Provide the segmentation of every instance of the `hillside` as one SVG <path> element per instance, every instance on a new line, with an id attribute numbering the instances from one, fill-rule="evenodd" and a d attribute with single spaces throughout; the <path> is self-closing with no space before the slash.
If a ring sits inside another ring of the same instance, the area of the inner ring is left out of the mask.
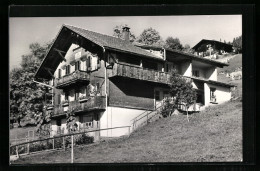
<path id="1" fill-rule="evenodd" d="M 234 56 L 230 56 L 229 58 L 231 58 L 228 63 L 230 65 L 228 66 L 223 68 L 219 68 L 218 71 L 218 73 L 224 72 L 227 73 L 227 72 L 229 73 L 235 71 L 237 68 L 242 67 L 242 54 L 238 54 Z M 223 60 L 222 58 L 221 60 Z"/>
<path id="2" fill-rule="evenodd" d="M 149 124 L 148 126 L 142 128 L 138 131 L 134 132 L 129 138 L 121 138 L 103 141 L 98 144 L 93 144 L 89 146 L 81 147 L 75 149 L 75 163 L 99 163 L 122 162 L 196 162 L 207 161 L 211 162 L 216 161 L 242 161 L 242 103 L 239 101 L 232 101 L 221 105 L 207 108 L 204 112 L 194 114 L 190 116 L 190 122 L 188 122 L 185 115 L 174 115 L 168 118 L 164 118 Z M 35 163 L 48 163 L 52 162 L 57 163 L 70 163 L 70 150 L 65 151 L 53 152 L 29 156 L 21 158 L 14 162 L 14 164 Z"/>

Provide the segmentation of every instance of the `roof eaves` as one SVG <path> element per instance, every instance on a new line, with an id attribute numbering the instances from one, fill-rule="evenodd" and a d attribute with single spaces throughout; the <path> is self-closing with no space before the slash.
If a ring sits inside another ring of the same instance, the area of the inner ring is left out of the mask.
<path id="1" fill-rule="evenodd" d="M 83 37 L 96 44 L 102 47 L 103 48 L 104 48 L 103 44 L 99 42 L 95 41 L 89 39 L 89 37 L 87 37 L 78 31 L 74 30 L 75 29 L 69 27 L 75 27 L 76 28 L 83 29 L 81 28 L 70 25 L 65 24 L 67 25 L 64 24 L 65 27 L 70 30 L 78 34 Z M 68 27 L 66 26 L 70 26 Z"/>
<path id="2" fill-rule="evenodd" d="M 35 74 L 34 73 L 34 77 L 35 79 L 37 75 L 44 62 L 46 61 L 46 57 L 48 56 L 50 52 L 53 47 L 53 46 L 55 43 L 61 31 L 64 27 L 66 25 L 63 24 L 56 36 L 54 40 L 52 45 L 51 46 L 48 50 L 43 60 L 37 70 Z"/>

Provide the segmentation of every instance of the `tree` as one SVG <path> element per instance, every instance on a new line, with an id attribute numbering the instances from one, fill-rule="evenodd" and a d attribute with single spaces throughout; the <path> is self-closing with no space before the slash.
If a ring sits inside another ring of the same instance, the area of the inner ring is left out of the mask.
<path id="1" fill-rule="evenodd" d="M 119 25 L 118 25 L 114 27 L 113 32 L 114 30 L 113 36 L 118 37 L 116 38 L 121 38 L 122 39 L 123 38 L 122 29 L 125 25 L 121 25 L 123 24 Z M 135 40 L 136 38 L 134 34 L 130 31 L 129 38 L 130 42 L 136 41 Z"/>
<path id="2" fill-rule="evenodd" d="M 170 89 L 171 100 L 167 100 L 165 105 L 169 107 L 165 109 L 172 112 L 174 109 L 178 109 L 178 105 L 184 105 L 185 107 L 188 121 L 189 121 L 188 114 L 188 110 L 190 106 L 196 102 L 196 92 L 192 87 L 192 81 L 190 80 L 188 80 L 182 76 L 178 74 L 176 69 L 174 69 L 171 74 L 170 81 L 171 82 Z M 167 113 L 170 114 L 170 112 Z"/>
<path id="3" fill-rule="evenodd" d="M 165 42 L 166 42 L 165 45 L 165 47 L 170 49 L 177 50 L 182 50 L 183 48 L 182 44 L 181 44 L 179 39 L 178 38 L 168 37 Z"/>
<path id="4" fill-rule="evenodd" d="M 185 44 L 182 50 L 183 51 L 187 53 L 193 54 L 194 52 L 194 50 L 190 48 L 190 45 L 189 44 Z"/>
<path id="5" fill-rule="evenodd" d="M 37 116 L 44 116 L 43 109 L 45 99 L 45 95 L 48 90 L 48 88 L 42 85 L 38 85 L 33 81 L 35 72 L 36 72 L 45 54 L 50 46 L 52 42 L 50 42 L 42 46 L 37 43 L 33 43 L 29 45 L 30 53 L 26 55 L 22 55 L 21 67 L 13 69 L 10 73 L 10 116 L 14 118 L 18 121 L 18 125 L 20 126 L 20 120 L 25 116 L 29 116 L 29 118 L 35 118 Z"/>
<path id="6" fill-rule="evenodd" d="M 140 34 L 140 35 L 137 40 L 137 42 L 142 43 L 148 45 L 156 45 L 157 42 L 157 44 L 160 43 L 162 41 L 161 36 L 160 36 L 158 31 L 157 31 L 151 27 L 146 29 Z"/>
<path id="7" fill-rule="evenodd" d="M 233 39 L 233 43 L 232 43 L 234 47 L 238 53 L 241 52 L 242 52 L 242 36 L 238 36 L 240 37 L 237 37 Z"/>

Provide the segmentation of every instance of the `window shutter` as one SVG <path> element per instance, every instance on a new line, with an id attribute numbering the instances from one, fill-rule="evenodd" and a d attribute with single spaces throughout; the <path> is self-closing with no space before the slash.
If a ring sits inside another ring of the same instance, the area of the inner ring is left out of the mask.
<path id="1" fill-rule="evenodd" d="M 66 66 L 69 68 L 67 68 L 68 70 L 68 74 L 70 74 L 70 65 Z"/>
<path id="2" fill-rule="evenodd" d="M 91 63 L 92 61 L 91 60 L 91 56 L 89 56 L 87 62 L 88 60 L 88 66 L 87 70 L 90 71 L 93 69 L 90 67 L 92 67 Z"/>
<path id="3" fill-rule="evenodd" d="M 81 62 L 79 60 L 78 63 L 78 70 L 82 69 L 81 68 L 80 66 Z"/>
<path id="4" fill-rule="evenodd" d="M 58 72 L 58 78 L 61 78 L 61 69 L 59 69 Z"/>
<path id="5" fill-rule="evenodd" d="M 101 62 L 98 56 L 97 58 L 97 69 L 101 68 Z"/>
<path id="6" fill-rule="evenodd" d="M 61 96 L 62 95 L 58 94 L 57 99 L 57 103 L 60 104 L 61 102 Z"/>
<path id="7" fill-rule="evenodd" d="M 89 57 L 87 57 L 86 62 L 86 68 L 88 72 L 89 69 Z"/>
<path id="8" fill-rule="evenodd" d="M 75 71 L 77 71 L 78 70 L 78 66 L 76 61 L 75 66 Z"/>

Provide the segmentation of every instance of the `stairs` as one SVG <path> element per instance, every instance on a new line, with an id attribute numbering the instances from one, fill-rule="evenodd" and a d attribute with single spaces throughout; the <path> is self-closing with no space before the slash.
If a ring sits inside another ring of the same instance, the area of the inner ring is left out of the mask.
<path id="1" fill-rule="evenodd" d="M 148 111 L 148 110 L 142 113 L 130 121 L 132 121 L 132 131 L 137 129 L 138 128 L 139 128 L 148 124 L 149 123 L 154 121 L 160 118 L 161 116 L 161 110 L 163 106 L 163 105 L 164 104 L 160 103 L 156 106 L 155 110 L 151 111 Z"/>

